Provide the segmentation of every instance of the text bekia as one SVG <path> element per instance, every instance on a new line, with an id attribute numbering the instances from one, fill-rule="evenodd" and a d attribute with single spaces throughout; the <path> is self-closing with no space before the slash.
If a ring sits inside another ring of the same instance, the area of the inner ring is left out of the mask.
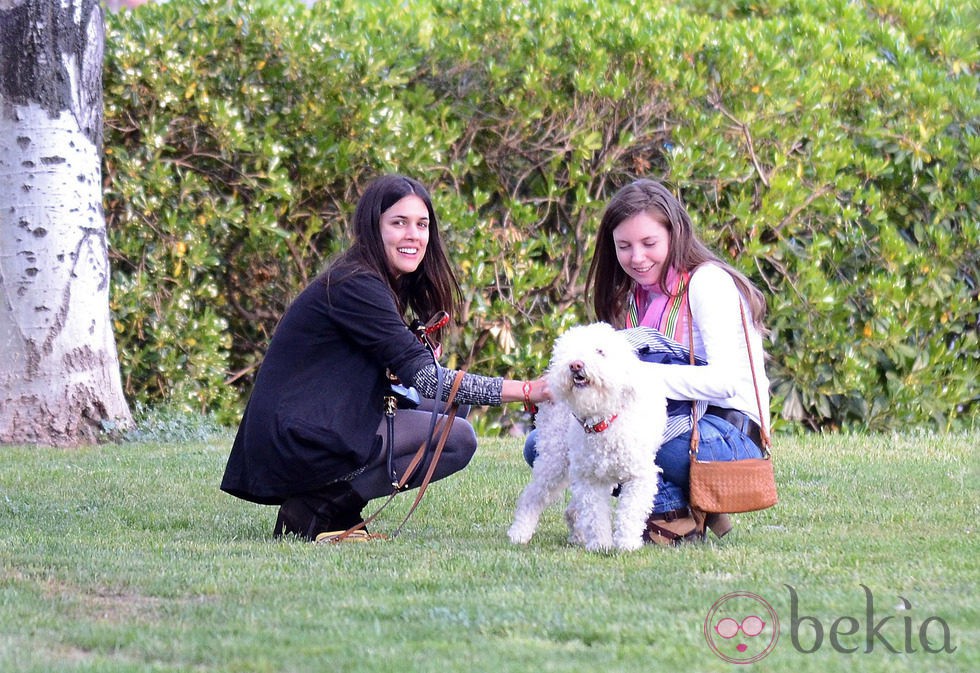
<path id="1" fill-rule="evenodd" d="M 921 651 L 929 654 L 950 653 L 955 652 L 957 648 L 951 645 L 951 633 L 948 623 L 939 616 L 929 616 L 916 626 L 912 617 L 891 615 L 880 617 L 875 613 L 874 598 L 872 591 L 862 584 L 866 600 L 863 628 L 860 616 L 840 616 L 834 619 L 825 630 L 823 622 L 813 616 L 800 615 L 799 597 L 794 587 L 787 584 L 791 600 L 791 613 L 790 628 L 793 647 L 801 653 L 814 653 L 822 647 L 825 637 L 835 651 L 848 654 L 860 651 L 871 654 L 877 646 L 893 653 L 913 653 Z M 900 595 L 902 603 L 901 610 L 911 610 L 912 603 Z"/>

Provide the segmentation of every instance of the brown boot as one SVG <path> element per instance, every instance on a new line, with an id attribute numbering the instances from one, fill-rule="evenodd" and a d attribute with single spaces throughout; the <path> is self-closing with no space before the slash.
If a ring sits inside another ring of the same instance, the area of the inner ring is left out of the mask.
<path id="1" fill-rule="evenodd" d="M 703 542 L 706 538 L 702 519 L 696 518 L 689 508 L 681 508 L 670 512 L 656 513 L 651 514 L 647 522 L 647 527 L 643 536 L 645 542 L 666 546 L 675 546 L 686 543 L 697 542 Z"/>
<path id="2" fill-rule="evenodd" d="M 730 518 L 728 514 L 718 513 L 706 514 L 705 524 L 719 539 L 722 538 L 730 532 L 733 526 Z"/>

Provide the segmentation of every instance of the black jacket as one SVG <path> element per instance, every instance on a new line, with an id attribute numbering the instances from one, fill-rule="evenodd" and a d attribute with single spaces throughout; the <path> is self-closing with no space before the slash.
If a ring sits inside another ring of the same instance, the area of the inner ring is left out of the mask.
<path id="1" fill-rule="evenodd" d="M 275 331 L 242 418 L 220 488 L 240 498 L 263 504 L 280 504 L 286 497 L 316 490 L 366 464 L 380 448 L 381 437 L 376 434 L 383 416 L 383 398 L 388 386 L 384 369 L 389 368 L 403 381 L 411 381 L 421 368 L 433 362 L 432 354 L 413 336 L 399 313 L 387 284 L 374 274 L 361 273 L 328 283 L 323 275 L 310 284 L 288 308 Z"/>

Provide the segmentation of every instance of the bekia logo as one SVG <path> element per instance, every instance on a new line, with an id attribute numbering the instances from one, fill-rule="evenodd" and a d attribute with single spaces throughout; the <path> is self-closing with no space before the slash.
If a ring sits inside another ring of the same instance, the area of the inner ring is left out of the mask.
<path id="1" fill-rule="evenodd" d="M 791 645 L 799 653 L 810 654 L 826 646 L 841 654 L 870 653 L 877 651 L 908 654 L 952 654 L 957 648 L 952 643 L 951 631 L 947 622 L 939 616 L 932 615 L 918 621 L 910 614 L 913 606 L 907 598 L 899 596 L 900 603 L 894 608 L 908 614 L 900 616 L 885 614 L 875 604 L 875 598 L 870 588 L 860 585 L 864 592 L 865 606 L 859 614 L 820 618 L 801 613 L 801 598 L 793 585 L 784 585 L 789 592 L 790 605 L 789 634 Z M 759 595 L 747 592 L 735 592 L 724 596 L 713 604 L 704 621 L 703 630 L 708 645 L 717 656 L 730 663 L 749 664 L 760 660 L 772 652 L 780 638 L 780 621 L 771 604 Z"/>
<path id="2" fill-rule="evenodd" d="M 726 595 L 714 603 L 708 613 L 704 623 L 704 634 L 709 646 L 716 655 L 730 663 L 743 664 L 753 663 L 767 656 L 773 649 L 778 641 L 780 633 L 779 622 L 776 612 L 766 600 L 756 594 L 745 592 L 734 592 Z"/>

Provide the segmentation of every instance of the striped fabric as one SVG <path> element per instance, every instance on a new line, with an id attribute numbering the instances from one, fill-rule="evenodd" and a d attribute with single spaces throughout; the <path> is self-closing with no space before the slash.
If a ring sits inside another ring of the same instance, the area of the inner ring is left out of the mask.
<path id="1" fill-rule="evenodd" d="M 690 278 L 689 274 L 685 273 L 678 278 L 678 283 L 673 297 L 669 302 L 666 313 L 663 319 L 663 323 L 659 327 L 661 332 L 666 335 L 676 338 L 679 325 L 679 319 L 682 313 L 682 307 L 686 307 L 687 297 L 686 289 Z"/>
<path id="2" fill-rule="evenodd" d="M 638 313 L 638 309 L 639 299 L 638 295 L 641 290 L 638 284 L 629 295 L 628 303 L 625 321 L 625 327 L 628 329 L 634 328 L 638 326 L 640 321 Z"/>
<path id="3" fill-rule="evenodd" d="M 652 361 L 657 361 L 680 366 L 690 366 L 689 350 L 681 344 L 665 336 L 658 330 L 648 327 L 634 327 L 621 330 L 639 357 Z M 663 442 L 670 440 L 691 430 L 690 406 L 684 405 L 668 404 L 669 412 Z M 708 405 L 706 401 L 696 401 L 696 418 L 701 419 Z M 707 361 L 695 355 L 695 365 L 706 365 Z M 659 357 L 648 357 L 653 354 Z"/>

